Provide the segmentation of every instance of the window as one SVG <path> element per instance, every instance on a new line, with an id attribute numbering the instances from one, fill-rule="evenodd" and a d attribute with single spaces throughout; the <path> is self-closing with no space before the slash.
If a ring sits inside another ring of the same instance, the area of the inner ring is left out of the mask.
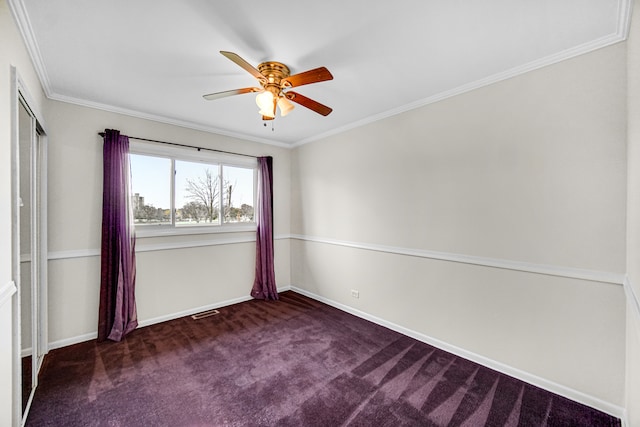
<path id="1" fill-rule="evenodd" d="M 206 232 L 243 230 L 255 226 L 254 215 L 256 176 L 256 159 L 173 147 L 159 147 L 155 144 L 141 143 L 135 142 L 130 143 L 131 160 L 132 202 L 134 217 L 134 222 L 142 234 L 187 233 L 191 231 Z"/>

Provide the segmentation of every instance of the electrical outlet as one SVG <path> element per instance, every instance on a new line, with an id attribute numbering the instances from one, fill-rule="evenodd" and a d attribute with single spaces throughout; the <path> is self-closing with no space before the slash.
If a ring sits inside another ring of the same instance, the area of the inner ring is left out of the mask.
<path id="1" fill-rule="evenodd" d="M 359 298 L 359 291 L 357 290 L 353 290 L 352 288 L 351 292 L 351 296 L 354 298 Z"/>

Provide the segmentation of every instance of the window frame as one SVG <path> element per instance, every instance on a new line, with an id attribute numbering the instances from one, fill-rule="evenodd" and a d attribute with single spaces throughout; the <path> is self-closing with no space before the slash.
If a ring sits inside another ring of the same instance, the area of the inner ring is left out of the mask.
<path id="1" fill-rule="evenodd" d="M 253 206 L 255 211 L 257 200 L 257 158 L 253 157 L 223 153 L 200 149 L 179 147 L 135 140 L 131 140 L 129 150 L 132 154 L 170 159 L 173 174 L 170 170 L 170 198 L 171 222 L 156 224 L 135 224 L 136 237 L 148 237 L 223 233 L 246 232 L 255 231 L 257 227 L 255 221 L 247 222 L 224 222 L 223 213 L 223 183 L 224 175 L 223 171 L 225 166 L 253 169 Z M 218 166 L 219 186 L 219 216 L 220 220 L 219 224 L 194 225 L 182 226 L 176 225 L 176 213 L 178 209 L 175 205 L 175 187 L 176 183 L 175 174 L 176 169 L 175 164 L 176 160 L 181 161 L 196 162 Z"/>

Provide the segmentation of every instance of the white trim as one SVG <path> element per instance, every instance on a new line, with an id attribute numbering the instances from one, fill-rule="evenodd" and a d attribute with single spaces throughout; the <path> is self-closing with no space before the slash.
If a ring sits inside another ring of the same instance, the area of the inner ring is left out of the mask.
<path id="1" fill-rule="evenodd" d="M 291 144 L 284 143 L 243 133 L 230 131 L 189 121 L 148 113 L 138 111 L 82 99 L 72 97 L 55 93 L 52 93 L 47 96 L 53 100 L 81 106 L 100 110 L 152 121 L 205 132 L 239 139 L 247 141 L 251 141 L 283 148 L 291 148 Z"/>
<path id="2" fill-rule="evenodd" d="M 139 245 L 136 246 L 136 253 L 169 250 L 183 249 L 223 245 L 248 243 L 252 243 L 256 241 L 255 235 L 250 237 L 237 237 L 221 239 L 196 241 L 178 242 L 173 242 Z M 80 249 L 78 250 L 57 251 L 49 252 L 48 256 L 48 260 L 55 260 L 94 257 L 100 256 L 100 249 Z M 273 240 L 280 240 L 289 239 L 290 235 L 276 235 Z"/>
<path id="3" fill-rule="evenodd" d="M 9 281 L 3 285 L 0 289 L 0 309 L 9 301 L 10 301 L 12 296 L 17 292 L 17 288 L 14 281 Z"/>
<path id="4" fill-rule="evenodd" d="M 181 311 L 145 320 L 139 321 L 138 327 L 144 327 L 163 322 L 176 319 L 183 317 L 190 316 L 194 314 L 209 310 L 221 308 L 253 299 L 251 296 L 244 296 L 223 301 Z M 97 338 L 97 332 L 92 332 L 60 340 L 49 343 L 49 350 L 52 350 L 91 340 Z M 277 291 L 280 292 L 291 290 L 291 286 L 286 286 L 282 287 L 278 287 Z"/>
<path id="5" fill-rule="evenodd" d="M 619 0 L 618 5 L 618 15 L 617 30 L 616 35 L 622 39 L 620 40 L 627 40 L 630 30 L 632 17 L 633 7 L 633 0 Z"/>
<path id="6" fill-rule="evenodd" d="M 222 239 L 202 241 L 177 242 L 161 243 L 157 244 L 141 245 L 139 249 L 136 245 L 136 252 L 147 252 L 190 248 L 237 244 L 246 243 L 251 243 L 256 241 L 255 235 L 250 237 L 238 237 Z"/>
<path id="7" fill-rule="evenodd" d="M 397 247 L 376 244 L 356 242 L 302 235 L 292 234 L 290 238 L 305 241 L 387 253 L 468 264 L 533 273 L 592 281 L 622 285 L 625 274 L 558 266 L 543 264 L 538 264 L 521 261 L 491 258 L 470 255 L 442 252 L 420 249 Z"/>
<path id="8" fill-rule="evenodd" d="M 35 398 L 36 387 L 32 387 L 26 406 L 24 410 L 24 414 L 22 415 L 22 419 L 20 425 L 22 427 L 26 426 L 26 424 L 29 412 L 33 402 L 34 396 Z"/>
<path id="9" fill-rule="evenodd" d="M 33 355 L 32 354 L 32 347 L 30 347 L 21 350 L 21 356 L 22 358 Z"/>
<path id="10" fill-rule="evenodd" d="M 39 48 L 32 30 L 32 26 L 30 23 L 29 18 L 24 6 L 23 1 L 19 0 L 7 0 L 8 4 L 17 26 L 25 44 L 41 84 L 45 93 L 49 97 L 52 93 L 50 83 Z"/>
<path id="11" fill-rule="evenodd" d="M 245 296 L 203 306 L 197 307 L 166 315 L 160 316 L 142 321 L 139 322 L 139 327 L 144 327 L 183 317 L 190 316 L 194 314 L 210 310 L 218 309 L 227 306 L 251 300 L 252 296 Z"/>
<path id="12" fill-rule="evenodd" d="M 629 276 L 626 276 L 624 282 L 624 289 L 626 300 L 626 304 L 627 310 L 631 312 L 630 317 L 634 319 L 634 322 L 630 325 L 628 324 L 627 328 L 632 328 L 637 335 L 638 339 L 640 339 L 640 301 L 635 292 Z M 628 411 L 625 410 L 624 416 L 622 419 L 622 427 L 631 427 L 628 417 Z M 627 367 L 632 361 L 628 358 L 629 354 L 627 351 Z M 628 390 L 630 378 L 627 378 L 627 388 Z M 632 333 L 632 331 L 628 331 L 627 334 Z M 627 401 L 628 403 L 628 396 Z"/>
<path id="13" fill-rule="evenodd" d="M 427 98 L 410 103 L 330 130 L 326 132 L 303 139 L 292 144 L 291 148 L 297 147 L 379 121 L 397 115 L 465 93 L 551 65 L 576 57 L 619 42 L 626 40 L 629 31 L 631 16 L 631 6 L 632 0 L 618 0 L 618 21 L 616 33 L 586 43 L 513 68 L 433 95 Z"/>
<path id="14" fill-rule="evenodd" d="M 427 98 L 420 100 L 389 110 L 362 119 L 301 140 L 290 144 L 259 137 L 238 132 L 233 132 L 192 122 L 137 111 L 81 99 L 55 93 L 47 94 L 50 99 L 82 106 L 153 121 L 235 138 L 291 149 L 363 126 L 474 90 L 550 65 L 570 59 L 625 40 L 629 30 L 630 12 L 629 0 L 619 0 L 619 16 L 618 29 L 616 33 L 516 67 L 449 90 L 444 91 Z"/>
<path id="15" fill-rule="evenodd" d="M 619 418 L 624 416 L 624 408 L 587 394 L 554 382 L 475 353 L 466 350 L 437 339 L 401 326 L 364 312 L 297 287 L 291 285 L 291 290 L 334 307 L 363 319 L 367 320 L 443 350 L 477 363 L 551 392 L 568 398 Z"/>
<path id="16" fill-rule="evenodd" d="M 46 144 L 47 126 L 39 109 L 39 107 L 32 96 L 27 86 L 18 73 L 16 68 L 15 77 L 18 94 L 18 103 L 22 105 L 37 122 L 41 131 L 40 134 L 44 139 Z"/>
<path id="17" fill-rule="evenodd" d="M 97 332 L 93 332 L 55 341 L 49 343 L 48 350 L 50 351 L 59 348 L 65 347 L 83 342 L 92 340 L 97 338 Z"/>
<path id="18" fill-rule="evenodd" d="M 65 259 L 82 258 L 100 256 L 100 249 L 82 249 L 80 250 L 56 251 L 48 253 L 48 261 L 54 260 Z"/>
<path id="19" fill-rule="evenodd" d="M 293 148 L 365 125 L 454 96 L 504 80 L 550 65 L 626 40 L 630 26 L 632 7 L 633 0 L 618 0 L 618 14 L 617 29 L 615 33 L 601 38 L 511 69 L 476 81 L 388 111 L 303 139 L 292 144 L 285 143 L 238 132 L 233 132 L 192 122 L 128 109 L 76 98 L 55 93 L 52 91 L 46 70 L 27 15 L 22 0 L 7 0 L 9 5 L 46 95 L 50 99 L 153 121 L 230 137 L 286 148 Z"/>
<path id="20" fill-rule="evenodd" d="M 255 232 L 257 228 L 255 221 L 250 223 L 214 225 L 208 226 L 204 225 L 192 226 L 172 226 L 171 224 L 141 225 L 135 225 L 136 238 L 143 238 L 173 236 L 198 235 L 208 234 L 231 233 Z"/>
<path id="21" fill-rule="evenodd" d="M 627 304 L 628 309 L 630 309 L 634 316 L 636 322 L 640 325 L 640 301 L 637 296 L 634 290 L 629 277 L 626 276 L 623 283 Z M 640 333 L 640 329 L 636 330 Z"/>
<path id="22" fill-rule="evenodd" d="M 21 382 L 21 373 L 22 367 L 19 352 L 21 345 L 21 291 L 19 287 L 21 278 L 20 258 L 20 197 L 19 178 L 20 174 L 19 153 L 19 131 L 20 79 L 16 67 L 11 65 L 11 118 L 10 122 L 11 140 L 11 175 L 12 179 L 11 192 L 11 237 L 12 247 L 11 272 L 16 288 L 15 297 L 12 298 L 12 343 L 13 347 L 12 362 L 12 399 L 13 425 L 18 425 L 22 419 L 21 397 L 22 391 Z"/>
<path id="23" fill-rule="evenodd" d="M 287 235 L 275 235 L 274 240 L 292 239 L 387 253 L 475 265 L 569 278 L 621 285 L 625 280 L 625 274 L 568 267 L 531 263 L 513 260 L 482 257 L 478 256 L 390 246 L 368 243 L 348 241 L 295 234 Z M 136 252 L 146 252 L 192 248 L 255 242 L 255 236 L 245 236 L 211 240 L 179 242 L 172 242 L 153 244 L 137 245 Z M 92 257 L 100 256 L 100 249 L 83 249 L 79 250 L 59 251 L 49 252 L 48 259 L 53 260 Z"/>

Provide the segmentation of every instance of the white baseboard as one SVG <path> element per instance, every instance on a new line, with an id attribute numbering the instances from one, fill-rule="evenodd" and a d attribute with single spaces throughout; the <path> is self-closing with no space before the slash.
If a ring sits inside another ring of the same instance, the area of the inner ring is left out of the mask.
<path id="1" fill-rule="evenodd" d="M 240 297 L 227 300 L 176 312 L 165 315 L 143 320 L 139 320 L 138 327 L 144 327 L 163 322 L 191 315 L 205 311 L 216 309 L 243 302 L 253 299 L 250 295 Z M 51 350 L 64 347 L 83 342 L 95 339 L 97 338 L 97 332 L 94 331 L 89 333 L 51 342 L 49 344 L 48 349 Z M 283 292 L 291 289 L 291 286 L 285 286 L 281 287 L 278 287 L 278 292 Z"/>
<path id="2" fill-rule="evenodd" d="M 621 407 L 584 393 L 502 363 L 401 326 L 364 312 L 294 286 L 278 287 L 278 292 L 291 290 L 382 326 L 464 358 L 536 386 L 620 418 L 625 426 L 626 410 Z M 190 315 L 204 311 L 223 307 L 250 300 L 251 296 L 243 296 L 165 315 L 139 321 L 139 327 L 144 327 Z M 49 343 L 49 350 L 60 348 L 97 338 L 97 332 L 88 333 Z"/>
<path id="3" fill-rule="evenodd" d="M 138 327 L 144 327 L 163 322 L 191 315 L 205 311 L 216 309 L 250 300 L 252 297 L 248 295 L 245 296 L 197 307 L 161 316 L 139 321 Z"/>
<path id="4" fill-rule="evenodd" d="M 638 339 L 640 339 L 640 302 L 629 277 L 627 274 L 624 281 L 624 288 L 626 299 L 626 305 L 627 309 L 631 314 L 631 318 L 633 319 L 632 324 L 628 326 L 634 330 L 637 335 Z M 626 410 L 624 416 L 622 419 L 622 427 L 632 427 L 628 419 L 628 413 Z M 633 363 L 629 358 L 629 353 L 627 353 L 627 364 Z M 627 333 L 633 333 L 632 331 Z M 630 382 L 630 379 L 626 380 Z"/>
<path id="5" fill-rule="evenodd" d="M 254 299 L 248 295 L 246 296 L 240 297 L 223 301 L 178 312 L 145 320 L 139 322 L 139 327 L 144 327 L 163 322 L 187 316 L 206 311 L 220 308 Z M 282 287 L 278 287 L 277 291 L 281 292 L 292 289 L 289 285 Z"/>
<path id="6" fill-rule="evenodd" d="M 92 332 L 80 335 L 55 341 L 50 342 L 48 346 L 48 351 L 72 345 L 83 342 L 92 340 L 97 338 L 97 332 Z"/>
<path id="7" fill-rule="evenodd" d="M 458 356 L 480 364 L 484 366 L 562 396 L 622 419 L 625 415 L 625 409 L 621 407 L 598 398 L 551 381 L 483 356 L 393 323 L 346 305 L 315 294 L 292 285 L 291 290 L 339 309 L 346 312 L 390 329 Z"/>
<path id="8" fill-rule="evenodd" d="M 623 415 L 621 418 L 621 427 L 632 427 L 630 423 L 629 424 L 628 413 L 626 409 L 624 409 L 623 411 Z"/>

